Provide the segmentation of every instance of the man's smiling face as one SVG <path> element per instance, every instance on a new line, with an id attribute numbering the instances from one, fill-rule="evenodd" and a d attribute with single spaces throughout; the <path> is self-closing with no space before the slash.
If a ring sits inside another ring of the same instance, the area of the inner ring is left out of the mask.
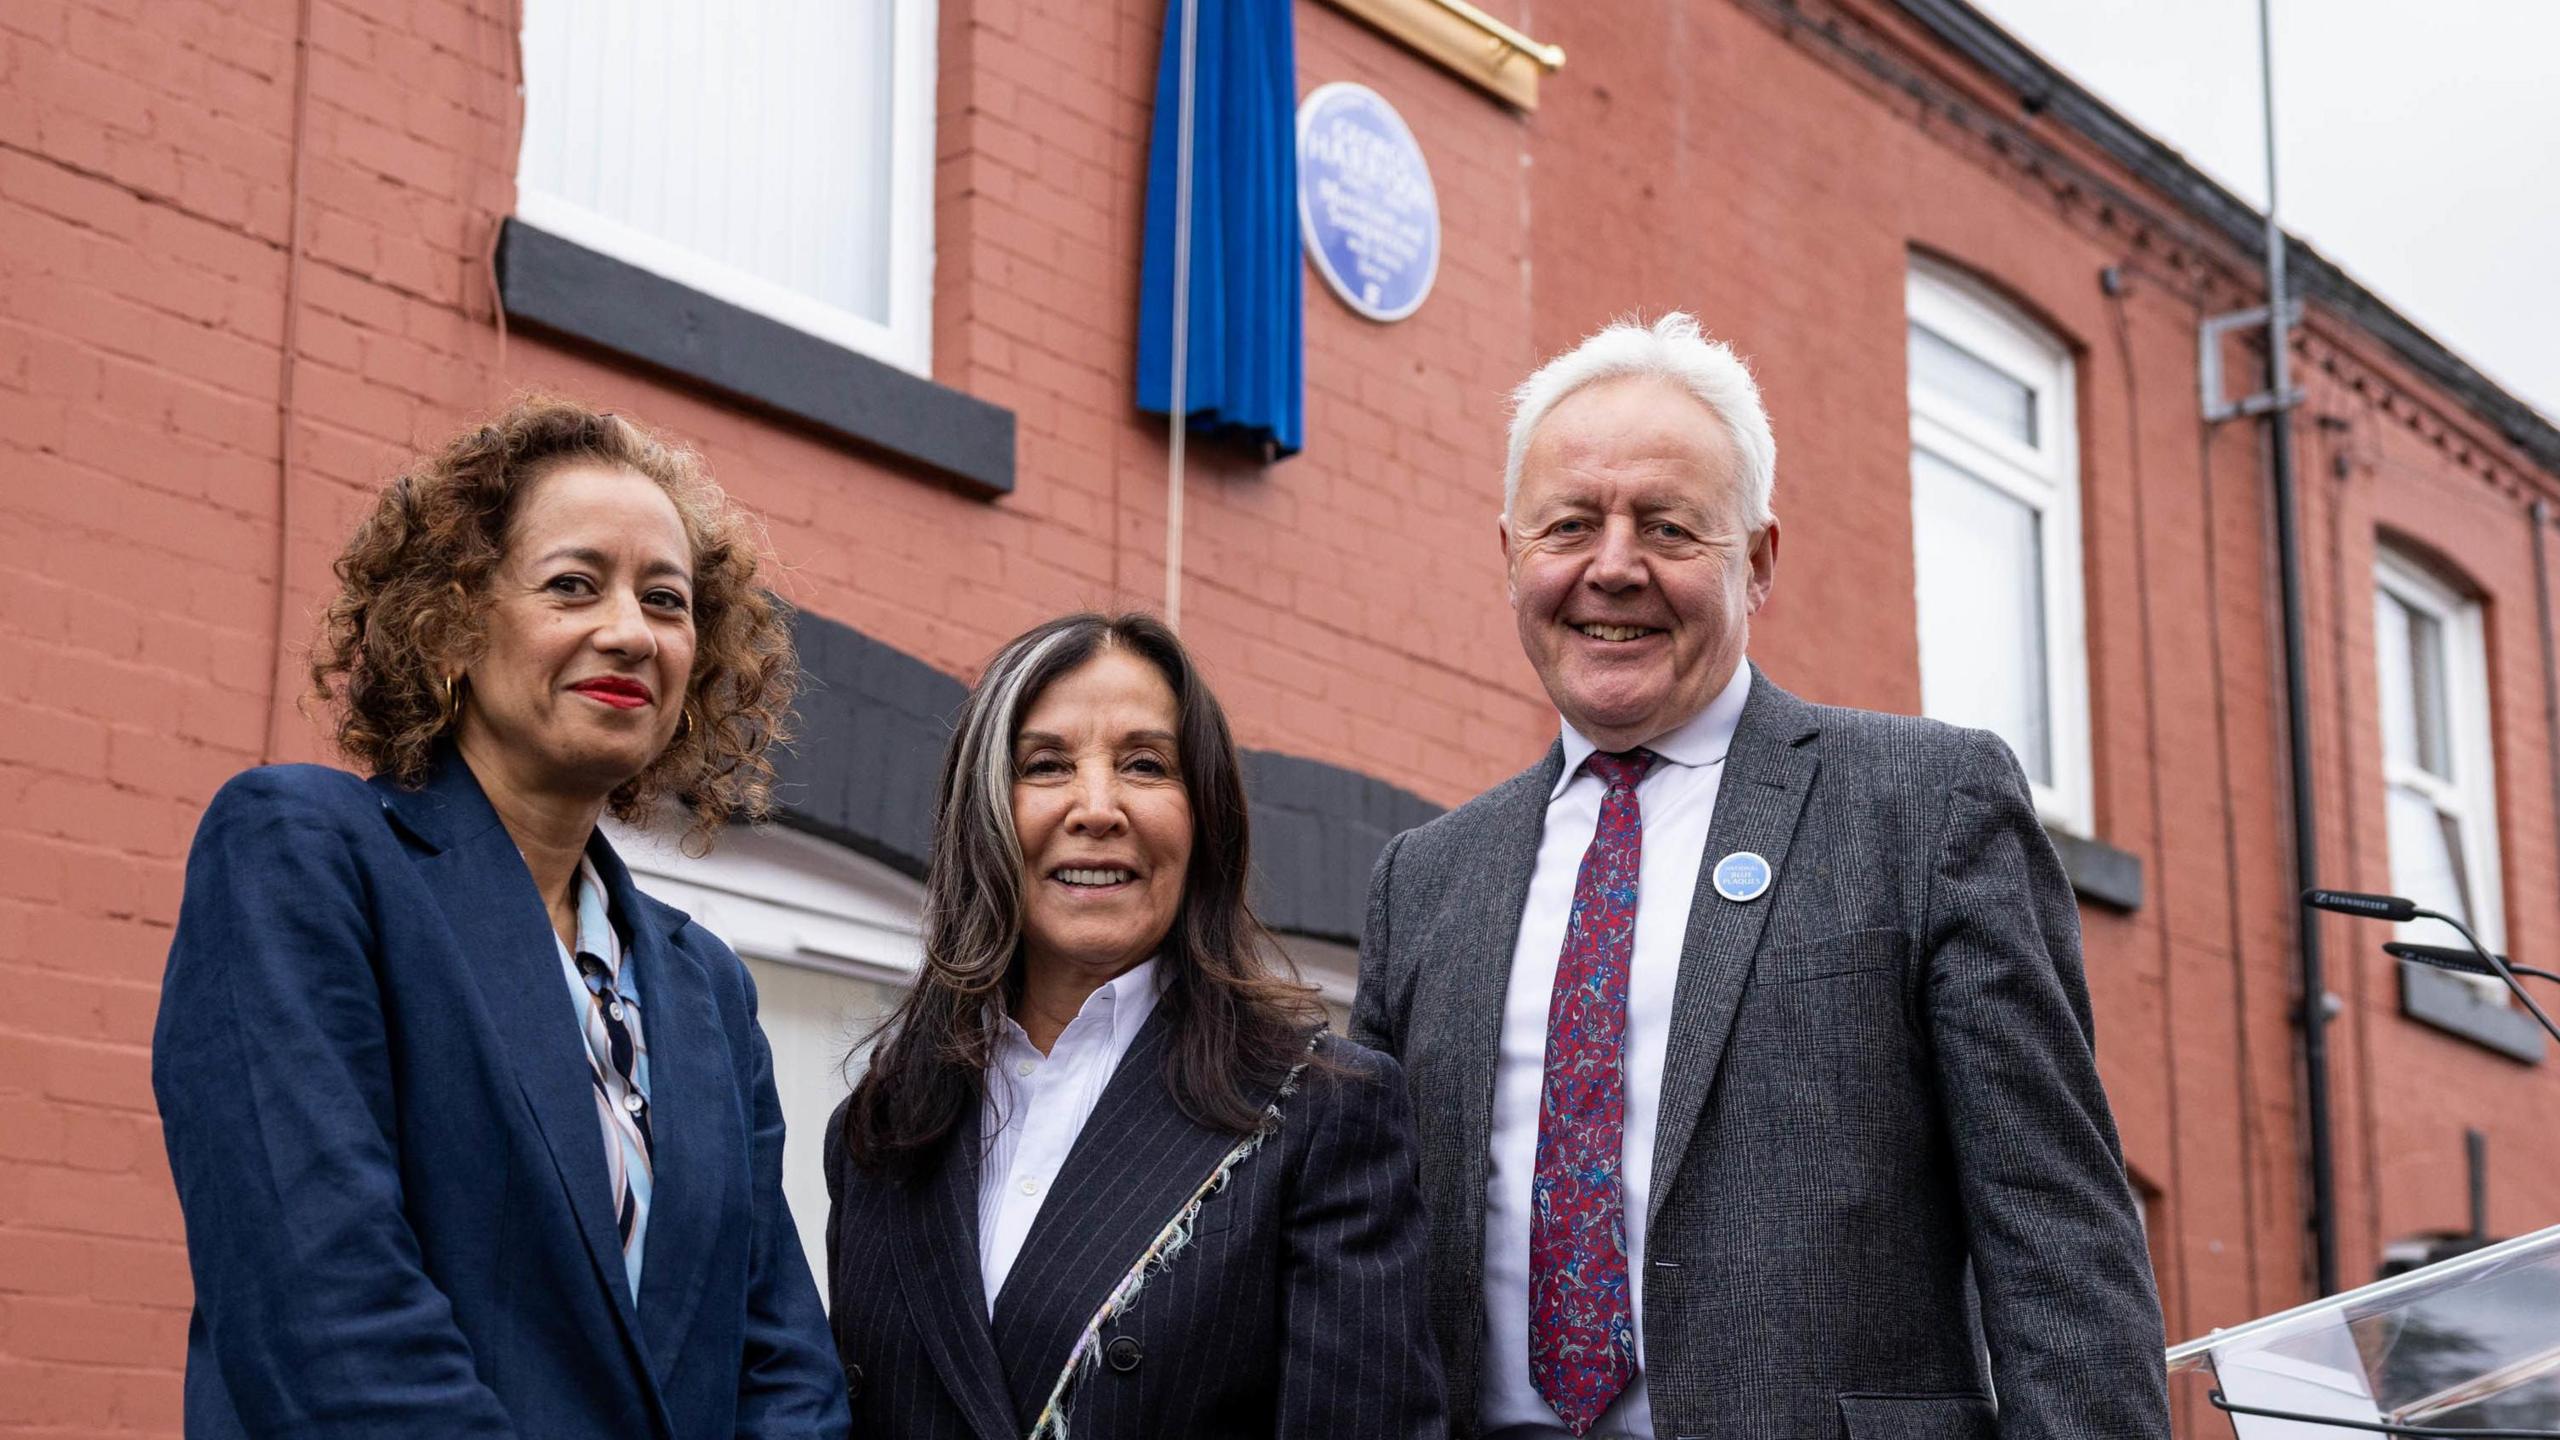
<path id="1" fill-rule="evenodd" d="M 1750 618 L 1766 599 L 1774 576 L 1779 527 L 1748 530 L 1739 495 L 1739 457 L 1726 426 L 1708 407 L 1674 383 L 1648 376 L 1596 382 L 1564 398 L 1538 424 L 1523 458 L 1518 489 L 1502 527 L 1511 601 L 1525 652 L 1561 714 L 1603 750 L 1628 750 L 1695 717 L 1722 688 L 1745 656 Z"/>

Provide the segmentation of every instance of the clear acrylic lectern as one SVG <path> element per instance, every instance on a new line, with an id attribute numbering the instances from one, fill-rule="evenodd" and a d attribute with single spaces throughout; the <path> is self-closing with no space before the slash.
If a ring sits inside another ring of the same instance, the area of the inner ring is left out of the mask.
<path id="1" fill-rule="evenodd" d="M 2237 1440 L 2334 1440 L 2358 1434 L 2401 1433 L 2385 1428 L 2560 1431 L 2560 1225 L 2172 1347 L 2167 1354 L 2174 1387 L 2209 1382 L 2235 1408 L 2227 1417 Z M 2301 1419 L 2268 1418 L 2240 1413 L 2239 1408 L 2290 1412 Z"/>

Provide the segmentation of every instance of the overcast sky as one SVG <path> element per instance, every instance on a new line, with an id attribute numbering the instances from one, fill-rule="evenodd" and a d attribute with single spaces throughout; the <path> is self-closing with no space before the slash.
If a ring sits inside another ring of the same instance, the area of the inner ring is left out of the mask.
<path id="1" fill-rule="evenodd" d="M 2513 394 L 2560 421 L 2560 0 L 2274 0 L 2280 207 L 2288 228 Z M 2254 205 L 2265 203 L 2256 0 L 1972 0 L 1981 10 L 2093 92 Z"/>

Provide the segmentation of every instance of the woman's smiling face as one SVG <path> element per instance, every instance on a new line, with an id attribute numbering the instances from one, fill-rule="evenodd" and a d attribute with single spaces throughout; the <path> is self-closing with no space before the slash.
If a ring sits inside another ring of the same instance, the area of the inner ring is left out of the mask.
<path id="1" fill-rule="evenodd" d="M 534 482 L 511 522 L 505 556 L 492 577 L 481 654 L 469 667 L 459 742 L 476 769 L 494 762 L 519 783 L 547 792 L 605 795 L 641 773 L 665 750 L 679 724 L 693 666 L 696 643 L 690 542 L 676 507 L 659 484 L 629 469 L 588 464 L 564 466 Z"/>
<path id="2" fill-rule="evenodd" d="M 1023 855 L 1024 960 L 1031 967 L 1071 966 L 1096 985 L 1146 960 L 1163 943 L 1181 907 L 1193 839 L 1191 808 L 1178 754 L 1179 706 L 1171 686 L 1154 664 L 1112 645 L 1052 682 L 1025 710 L 1013 742 L 1012 817 Z"/>

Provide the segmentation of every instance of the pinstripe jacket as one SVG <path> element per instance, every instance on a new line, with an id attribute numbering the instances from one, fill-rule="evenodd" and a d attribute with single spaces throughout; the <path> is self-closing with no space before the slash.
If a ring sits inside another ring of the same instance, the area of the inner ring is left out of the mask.
<path id="1" fill-rule="evenodd" d="M 1283 1105 L 1280 1129 L 1202 1205 L 1193 1236 L 1102 1335 L 1101 1362 L 1078 1385 L 1070 1414 L 1076 1440 L 1441 1440 L 1446 1434 L 1440 1372 L 1424 1310 L 1424 1229 L 1416 1187 L 1412 1114 L 1394 1061 L 1330 1037 L 1325 1043 L 1345 1073 L 1310 1072 Z M 1174 1032 L 1162 1007 L 1139 1032 L 1073 1147 L 989 1316 L 978 1260 L 977 1136 L 958 1136 L 932 1176 L 908 1186 L 856 1170 L 840 1151 L 841 1111 L 830 1128 L 825 1166 L 833 1202 L 828 1230 L 832 1322 L 860 1436 L 900 1440 L 1024 1440 L 1083 1327 L 1130 1265 L 1237 1141 L 1184 1118 L 1162 1077 Z"/>
<path id="2" fill-rule="evenodd" d="M 1806 704 L 1754 670 L 1701 862 L 1748 850 L 1770 862 L 1775 883 L 1751 902 L 1726 901 L 1702 873 L 1682 948 L 1653 1165 L 1642 1286 L 1644 1361 L 1658 1440 L 1759 1437 L 2166 1437 L 2162 1323 L 2136 1209 L 2097 1072 L 2074 900 L 2012 756 L 1994 736 L 1915 719 Z M 1420 1119 L 1424 1200 L 1431 1219 L 1431 1310 L 1449 1378 L 1454 1434 L 1476 1432 L 1489 1126 L 1507 973 L 1561 752 L 1388 846 L 1374 870 L 1352 1033 L 1403 1063 Z"/>

